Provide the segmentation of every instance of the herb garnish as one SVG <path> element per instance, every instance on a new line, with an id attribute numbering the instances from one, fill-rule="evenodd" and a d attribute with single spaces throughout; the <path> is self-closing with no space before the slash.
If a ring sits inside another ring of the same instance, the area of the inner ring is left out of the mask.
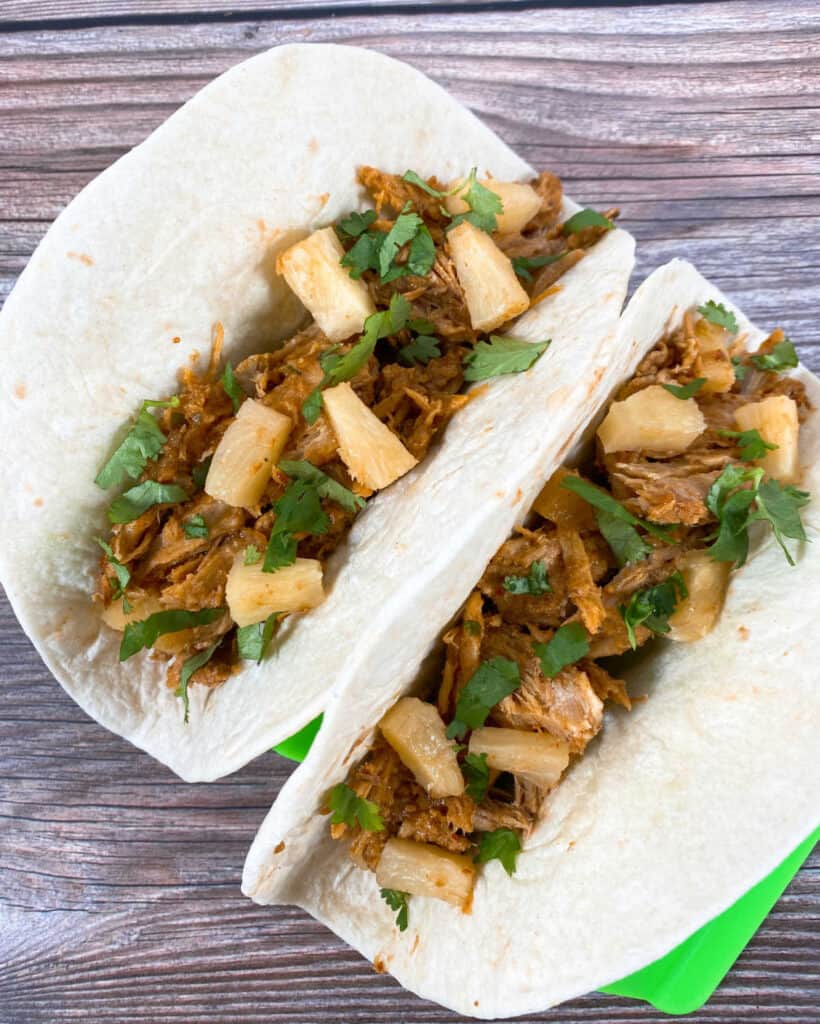
<path id="1" fill-rule="evenodd" d="M 608 230 L 614 229 L 615 225 L 613 221 L 594 210 L 589 208 L 584 208 L 573 215 L 563 224 L 562 233 L 566 236 L 591 227 L 601 227 Z"/>
<path id="2" fill-rule="evenodd" d="M 668 542 L 670 538 L 669 533 L 670 527 L 665 527 L 640 519 L 632 514 L 619 502 L 602 489 L 580 478 L 570 474 L 564 477 L 561 482 L 562 487 L 575 493 L 588 503 L 612 517 L 633 526 L 639 526 L 658 538 Z"/>
<path id="3" fill-rule="evenodd" d="M 489 767 L 487 763 L 487 753 L 476 754 L 467 753 L 462 768 L 463 774 L 467 783 L 465 792 L 478 804 L 483 800 L 489 786 Z"/>
<path id="4" fill-rule="evenodd" d="M 206 649 L 186 659 L 182 666 L 179 685 L 175 691 L 175 695 L 183 700 L 184 714 L 184 724 L 188 724 L 189 718 L 189 683 L 193 674 L 210 660 L 220 643 L 221 638 Z"/>
<path id="5" fill-rule="evenodd" d="M 243 564 L 248 565 L 252 565 L 257 564 L 263 555 L 255 545 L 248 545 L 244 550 Z"/>
<path id="6" fill-rule="evenodd" d="M 130 605 L 125 595 L 125 591 L 130 579 L 130 570 L 121 562 L 116 558 L 111 547 L 104 541 L 97 536 L 96 542 L 104 552 L 115 576 L 116 584 L 113 595 L 113 600 L 123 599 L 123 611 L 127 614 L 130 610 Z"/>
<path id="7" fill-rule="evenodd" d="M 539 595 L 549 592 L 551 588 L 548 577 L 546 566 L 543 561 L 532 561 L 526 576 L 514 575 L 505 576 L 503 580 L 503 586 L 505 590 L 514 595 Z"/>
<path id="8" fill-rule="evenodd" d="M 208 525 L 202 515 L 194 515 L 183 521 L 183 530 L 186 536 L 193 539 L 207 538 L 209 535 Z"/>
<path id="9" fill-rule="evenodd" d="M 317 492 L 320 497 L 334 501 L 347 511 L 355 512 L 363 508 L 366 503 L 364 498 L 355 494 L 306 460 L 291 461 L 283 459 L 278 466 L 288 477 L 308 482 Z"/>
<path id="10" fill-rule="evenodd" d="M 512 876 L 516 869 L 516 858 L 522 848 L 520 838 L 517 832 L 508 828 L 500 828 L 491 832 L 485 833 L 480 838 L 477 852 L 474 858 L 474 863 L 485 863 L 493 859 L 498 859 L 501 863 L 508 875 Z"/>
<path id="11" fill-rule="evenodd" d="M 682 400 L 686 400 L 692 398 L 702 387 L 706 382 L 706 378 L 697 378 L 684 385 L 664 384 L 661 386 L 675 397 Z"/>
<path id="12" fill-rule="evenodd" d="M 431 270 L 436 255 L 435 246 L 429 231 L 420 215 L 411 211 L 411 205 L 408 201 L 387 233 L 371 227 L 372 222 L 355 236 L 350 232 L 344 232 L 358 239 L 341 260 L 342 266 L 346 267 L 352 279 L 360 279 L 366 270 L 376 271 L 381 281 L 386 283 L 407 275 L 424 276 Z M 398 253 L 409 243 L 406 262 L 398 265 L 395 261 Z M 356 230 L 361 226 L 361 221 L 349 225 Z"/>
<path id="13" fill-rule="evenodd" d="M 245 397 L 243 392 L 235 378 L 233 368 L 231 363 L 227 362 L 225 366 L 221 380 L 223 388 L 232 401 L 234 414 L 238 412 L 242 397 Z"/>
<path id="14" fill-rule="evenodd" d="M 448 727 L 446 734 L 448 738 L 462 739 L 468 730 L 482 727 L 491 709 L 520 686 L 519 668 L 516 662 L 503 657 L 495 657 L 482 662 L 461 691 L 456 706 L 455 717 Z"/>
<path id="15" fill-rule="evenodd" d="M 119 661 L 124 661 L 144 648 L 151 648 L 159 637 L 166 634 L 210 624 L 224 614 L 225 608 L 218 607 L 192 611 L 181 609 L 160 611 L 152 614 L 143 620 L 127 623 L 125 627 L 119 653 Z"/>
<path id="16" fill-rule="evenodd" d="M 655 586 L 633 593 L 627 605 L 619 608 L 626 627 L 630 644 L 633 649 L 637 649 L 636 628 L 642 624 L 653 632 L 664 634 L 670 631 L 668 619 L 675 609 L 678 602 L 689 594 L 680 571 L 674 571 L 667 580 Z"/>
<path id="17" fill-rule="evenodd" d="M 547 678 L 554 678 L 564 668 L 578 661 L 589 653 L 589 643 L 586 631 L 581 622 L 572 622 L 563 625 L 556 631 L 547 643 L 533 643 L 532 647 L 540 659 L 542 671 Z"/>
<path id="18" fill-rule="evenodd" d="M 149 410 L 153 408 L 175 408 L 180 404 L 177 395 L 165 401 L 145 400 L 134 422 L 114 452 L 98 473 L 94 482 L 103 489 L 121 485 L 126 478 L 137 479 L 143 471 L 149 460 L 155 461 L 167 439 L 156 420 Z"/>
<path id="19" fill-rule="evenodd" d="M 567 249 L 557 254 L 532 257 L 513 257 L 511 261 L 514 270 L 517 276 L 528 282 L 532 280 L 532 270 L 557 262 L 567 255 Z"/>
<path id="20" fill-rule="evenodd" d="M 620 567 L 640 561 L 647 557 L 653 549 L 641 536 L 633 525 L 619 518 L 600 508 L 595 508 L 595 516 L 599 530 L 611 549 Z"/>
<path id="21" fill-rule="evenodd" d="M 147 480 L 127 490 L 119 497 L 113 501 L 107 512 L 109 521 L 113 524 L 120 524 L 134 521 L 151 507 L 158 504 L 175 503 L 187 500 L 189 494 L 177 484 L 162 484 L 152 480 Z"/>
<path id="22" fill-rule="evenodd" d="M 262 622 L 251 624 L 237 629 L 237 648 L 239 657 L 245 660 L 252 660 L 261 663 L 272 638 L 276 626 L 283 613 L 275 611 Z"/>
<path id="23" fill-rule="evenodd" d="M 483 231 L 491 233 L 497 229 L 497 216 L 503 212 L 503 203 L 499 196 L 477 180 L 476 168 L 472 168 L 466 182 L 463 186 L 466 190 L 461 197 L 468 207 L 468 211 L 458 214 L 452 218 L 450 228 L 454 227 L 466 221 Z"/>
<path id="24" fill-rule="evenodd" d="M 294 563 L 296 558 L 297 543 L 293 535 L 297 533 L 308 533 L 319 535 L 326 534 L 331 521 L 321 506 L 320 495 L 314 484 L 306 480 L 298 479 L 289 485 L 283 496 L 274 503 L 275 520 L 267 548 L 262 572 L 271 572 Z"/>
<path id="25" fill-rule="evenodd" d="M 377 213 L 373 208 L 360 213 L 355 211 L 340 220 L 336 227 L 337 233 L 350 238 L 357 238 L 365 232 L 373 223 L 377 218 Z"/>
<path id="26" fill-rule="evenodd" d="M 717 326 L 724 328 L 732 334 L 736 334 L 739 329 L 735 315 L 731 310 L 727 310 L 722 303 L 717 303 L 712 300 L 708 300 L 705 304 L 697 307 L 697 312 L 708 321 Z"/>
<path id="27" fill-rule="evenodd" d="M 195 486 L 199 490 L 203 489 L 205 484 L 212 460 L 213 456 L 209 456 L 195 466 L 192 471 L 192 479 Z"/>
<path id="28" fill-rule="evenodd" d="M 749 359 L 755 367 L 763 371 L 775 372 L 798 367 L 798 357 L 793 343 L 787 338 L 776 344 L 770 352 L 752 355 Z"/>
<path id="29" fill-rule="evenodd" d="M 406 365 L 411 366 L 417 363 L 425 365 L 432 359 L 440 357 L 442 353 L 439 347 L 439 339 L 433 335 L 421 334 L 414 337 L 411 342 L 399 348 L 399 360 Z"/>
<path id="30" fill-rule="evenodd" d="M 357 823 L 363 831 L 384 831 L 384 823 L 378 807 L 375 803 L 358 796 L 351 787 L 344 783 L 339 783 L 331 791 L 328 797 L 328 807 L 333 813 L 330 824 L 344 824 L 353 828 Z"/>
<path id="31" fill-rule="evenodd" d="M 396 921 L 397 926 L 402 933 L 408 928 L 408 903 L 411 896 L 407 893 L 402 891 L 384 888 L 380 888 L 380 893 L 381 897 L 391 909 L 397 912 Z"/>
<path id="32" fill-rule="evenodd" d="M 464 358 L 465 372 L 465 380 L 472 382 L 483 380 L 498 376 L 517 373 L 528 370 L 551 344 L 550 340 L 533 343 L 511 337 L 496 335 L 490 335 L 489 341 L 479 341 Z"/>
<path id="33" fill-rule="evenodd" d="M 777 450 L 778 446 L 765 441 L 756 428 L 744 431 L 718 430 L 717 433 L 721 436 L 736 439 L 736 443 L 739 449 L 739 454 L 742 461 L 753 461 L 764 458 L 767 451 Z"/>

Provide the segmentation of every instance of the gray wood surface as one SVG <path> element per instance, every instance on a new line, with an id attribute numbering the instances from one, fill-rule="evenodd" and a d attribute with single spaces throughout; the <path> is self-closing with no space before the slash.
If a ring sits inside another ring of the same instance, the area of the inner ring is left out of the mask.
<path id="1" fill-rule="evenodd" d="M 424 1 L 403 12 L 390 3 L 371 16 L 345 0 L 322 5 L 321 17 L 280 2 L 255 15 L 248 1 L 2 0 L 0 40 L 0 301 L 6 294 L 50 222 L 81 186 L 146 134 L 212 76 L 260 49 L 283 42 L 329 40 L 374 47 L 413 63 L 449 88 L 535 165 L 556 169 L 575 198 L 603 207 L 617 204 L 639 243 L 639 276 L 675 255 L 687 256 L 738 299 L 761 324 L 784 325 L 811 366 L 820 369 L 820 239 L 818 235 L 820 148 L 820 6 L 810 0 L 598 9 L 454 10 Z M 290 767 L 272 753 L 219 784 L 189 786 L 86 718 L 52 681 L 3 601 L 0 617 L 0 1024 L 41 1024 L 76 1020 L 173 1022 L 447 1022 L 454 1016 L 410 996 L 298 910 L 257 908 L 240 896 L 238 886 L 243 854 Z M 820 1019 L 819 935 L 820 857 L 813 855 L 710 1003 L 693 1022 L 814 1022 Z M 591 1021 L 650 1022 L 665 1019 L 642 1004 L 592 994 L 535 1019 L 572 1024 Z"/>

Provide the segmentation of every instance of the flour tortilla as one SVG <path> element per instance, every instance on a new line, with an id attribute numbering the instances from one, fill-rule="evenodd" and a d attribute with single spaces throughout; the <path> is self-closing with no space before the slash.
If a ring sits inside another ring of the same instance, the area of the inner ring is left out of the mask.
<path id="1" fill-rule="evenodd" d="M 363 753 L 380 716 L 400 695 L 414 691 L 413 666 L 395 676 L 392 688 L 371 686 L 366 677 L 333 697 L 311 755 L 286 784 L 255 839 L 245 865 L 242 890 L 259 903 L 293 903 L 302 906 L 412 991 L 465 1015 L 492 1019 L 536 1012 L 619 979 L 663 955 L 728 906 L 775 867 L 820 820 L 820 765 L 816 756 L 820 706 L 815 644 L 820 613 L 820 513 L 816 499 L 803 513 L 811 544 L 801 546 L 797 568 L 790 568 L 770 535 L 757 546 L 748 565 L 733 575 L 724 612 L 714 632 L 694 645 L 655 641 L 627 675 L 632 694 L 650 694 L 630 712 L 608 711 L 603 732 L 549 799 L 543 823 L 526 844 L 512 879 L 496 861 L 482 867 L 470 916 L 438 900 L 412 897 L 408 931 L 399 933 L 372 874 L 354 867 L 343 843 L 329 839 L 328 818 L 317 813 L 324 795 Z M 682 313 L 710 299 L 734 306 L 688 264 L 677 260 L 659 269 L 640 287 L 623 315 L 608 374 L 597 391 L 599 405 Z M 802 429 L 804 487 L 820 493 L 820 422 L 815 414 Z M 450 583 L 463 601 L 481 572 L 454 560 Z M 802 368 L 795 374 L 806 383 L 812 403 L 820 406 L 820 381 Z M 735 309 L 739 323 L 755 348 L 765 336 Z M 424 610 L 406 615 L 405 629 L 414 629 Z"/>
<path id="2" fill-rule="evenodd" d="M 612 231 L 561 282 L 560 292 L 525 316 L 515 333 L 534 341 L 551 336 L 553 346 L 530 373 L 493 382 L 453 422 L 440 449 L 416 471 L 373 500 L 326 571 L 331 593 L 320 609 L 286 624 L 270 657 L 260 666 L 250 665 L 215 690 L 192 686 L 190 724 L 184 726 L 181 703 L 165 685 L 165 664 L 144 652 L 121 664 L 116 659 L 121 636 L 104 626 L 91 600 L 100 553 L 93 537 L 106 534 L 105 510 L 114 495 L 94 486 L 94 476 L 143 400 L 174 392 L 179 368 L 198 353 L 207 359 L 214 322 L 225 324 L 225 356 L 233 362 L 292 333 L 305 313 L 274 270 L 277 251 L 364 202 L 355 171 L 363 163 L 400 173 L 409 168 L 450 181 L 474 165 L 503 179 L 524 179 L 534 172 L 469 112 L 416 70 L 374 52 L 350 47 L 282 46 L 238 65 L 204 89 L 142 144 L 90 184 L 60 216 L 32 258 L 0 315 L 0 432 L 6 443 L 0 473 L 3 500 L 0 575 L 21 623 L 57 679 L 87 713 L 193 782 L 224 776 L 302 727 L 321 710 L 332 685 L 348 687 L 367 662 L 364 652 L 390 645 L 413 665 L 442 622 L 435 605 L 426 605 L 427 633 L 403 635 L 408 599 L 452 560 L 479 523 L 493 523 L 475 566 L 507 530 L 523 500 L 516 489 L 588 413 L 586 392 L 598 350 L 615 329 L 633 260 L 634 241 L 624 231 Z"/>

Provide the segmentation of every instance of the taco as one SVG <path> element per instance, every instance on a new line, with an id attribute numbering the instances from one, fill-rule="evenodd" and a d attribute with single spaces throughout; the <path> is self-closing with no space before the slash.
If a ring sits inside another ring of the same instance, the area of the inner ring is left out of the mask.
<path id="1" fill-rule="evenodd" d="M 819 382 L 799 365 L 794 347 L 781 330 L 765 335 L 685 261 L 658 269 L 638 290 L 622 317 L 609 368 L 599 382 L 595 415 L 568 434 L 529 513 L 478 574 L 454 557 L 449 580 L 464 602 L 434 655 L 415 664 L 396 658 L 390 688 L 361 676 L 354 687 L 335 693 L 312 751 L 286 784 L 254 841 L 245 865 L 242 890 L 257 902 L 300 904 L 412 991 L 466 1015 L 491 1019 L 535 1012 L 618 979 L 664 955 L 772 870 L 816 825 L 820 808 L 816 731 L 820 706 L 812 638 L 819 613 L 817 528 Z"/>
<path id="2" fill-rule="evenodd" d="M 192 781 L 223 776 L 302 727 L 320 711 L 331 687 L 349 684 L 359 655 L 387 641 L 424 581 L 435 580 L 479 520 L 492 523 L 487 542 L 507 531 L 531 481 L 560 439 L 588 417 L 595 373 L 602 372 L 632 266 L 634 241 L 612 223 L 617 211 L 582 210 L 565 198 L 555 175 L 535 172 L 439 87 L 408 67 L 369 51 L 333 46 L 290 46 L 255 57 L 213 82 L 141 145 L 98 178 L 57 219 L 6 303 L 0 324 L 4 348 L 0 425 L 6 436 L 25 437 L 25 457 L 3 460 L 5 504 L 0 574 L 18 617 L 57 679 L 89 714 Z"/>

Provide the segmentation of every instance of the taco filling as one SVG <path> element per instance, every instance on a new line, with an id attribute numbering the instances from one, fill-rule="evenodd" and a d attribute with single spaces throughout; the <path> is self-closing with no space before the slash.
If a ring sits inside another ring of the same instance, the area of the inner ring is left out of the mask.
<path id="1" fill-rule="evenodd" d="M 559 280 L 609 228 L 618 211 L 583 210 L 564 220 L 560 180 L 546 172 L 527 184 L 477 179 L 475 172 L 448 187 L 409 171 L 401 177 L 364 166 L 358 175 L 373 204 L 313 233 L 281 254 L 276 268 L 312 316 L 312 323 L 273 350 L 253 355 L 235 366 L 221 363 L 222 329 L 217 324 L 209 369 L 182 372 L 178 395 L 147 401 L 96 479 L 99 486 L 123 491 L 109 506 L 110 536 L 98 541 L 103 551 L 96 593 L 105 623 L 123 633 L 120 661 L 146 648 L 168 661 L 167 679 L 188 708 L 188 688 L 193 682 L 215 687 L 245 660 L 260 661 L 284 616 L 313 609 L 324 599 L 323 566 L 371 495 L 395 481 L 422 460 L 451 417 L 466 401 L 465 384 L 528 369 L 548 346 L 495 334 L 549 294 Z"/>
<path id="2" fill-rule="evenodd" d="M 579 467 L 559 469 L 541 490 L 528 521 L 496 553 L 453 626 L 444 634 L 444 653 L 435 691 L 425 697 L 403 697 L 382 717 L 372 749 L 325 798 L 333 838 L 346 841 L 351 859 L 376 874 L 383 896 L 405 929 L 412 895 L 433 896 L 469 911 L 478 865 L 496 858 L 511 875 L 523 842 L 542 816 L 546 797 L 601 729 L 607 701 L 630 709 L 630 697 L 612 659 L 662 636 L 678 642 L 696 642 L 713 628 L 720 614 L 730 575 L 748 556 L 752 523 L 771 530 L 792 565 L 788 541 L 806 540 L 799 513 L 810 497 L 799 488 L 798 434 L 809 407 L 802 382 L 780 373 L 798 364 L 794 346 L 776 330 L 754 354 L 746 353 L 733 313 L 710 301 L 689 314 L 651 350 L 610 403 L 596 434 L 594 456 Z"/>

